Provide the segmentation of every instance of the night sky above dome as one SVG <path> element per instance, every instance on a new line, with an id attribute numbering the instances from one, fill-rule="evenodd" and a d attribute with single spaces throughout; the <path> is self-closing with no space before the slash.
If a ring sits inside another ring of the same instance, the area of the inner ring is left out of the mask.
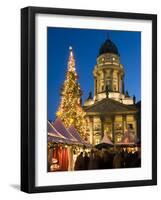
<path id="1" fill-rule="evenodd" d="M 124 66 L 125 70 L 125 91 L 127 88 L 131 97 L 134 93 L 138 101 L 141 97 L 141 78 L 140 80 L 141 72 L 140 68 L 141 64 L 141 32 L 117 31 L 97 30 L 85 29 L 63 28 L 55 28 L 50 27 L 47 31 L 47 61 L 48 65 L 47 80 L 47 99 L 48 119 L 52 121 L 55 117 L 55 113 L 59 105 L 60 99 L 60 90 L 63 83 L 65 79 L 67 67 L 67 63 L 69 54 L 69 46 L 72 46 L 76 62 L 76 69 L 79 77 L 78 81 L 83 92 L 83 101 L 88 98 L 90 90 L 93 94 L 94 87 L 93 70 L 96 63 L 96 60 L 99 54 L 105 52 L 111 52 L 120 55 L 121 62 Z M 108 45 L 108 40 L 112 41 L 112 44 Z M 109 36 L 107 38 L 107 31 Z M 102 48 L 103 44 L 105 46 Z"/>

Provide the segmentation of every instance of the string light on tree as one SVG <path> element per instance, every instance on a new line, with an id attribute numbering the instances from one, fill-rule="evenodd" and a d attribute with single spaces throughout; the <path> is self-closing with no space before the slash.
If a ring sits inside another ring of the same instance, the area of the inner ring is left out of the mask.
<path id="1" fill-rule="evenodd" d="M 86 138 L 85 125 L 85 118 L 84 120 L 85 113 L 82 108 L 81 101 L 82 92 L 80 88 L 80 86 L 78 82 L 78 77 L 75 66 L 75 61 L 72 48 L 70 45 L 69 50 L 69 52 L 68 67 L 66 75 L 66 79 L 61 90 L 61 101 L 58 110 L 56 114 L 63 122 L 67 128 L 73 125 L 82 136 L 84 138 Z"/>

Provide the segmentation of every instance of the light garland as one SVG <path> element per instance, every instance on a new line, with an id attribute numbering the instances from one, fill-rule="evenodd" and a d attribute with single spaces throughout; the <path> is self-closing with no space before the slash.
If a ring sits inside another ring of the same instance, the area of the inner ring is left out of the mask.
<path id="1" fill-rule="evenodd" d="M 78 76 L 76 72 L 74 55 L 73 54 L 72 47 L 70 47 L 69 51 L 70 49 L 68 64 L 68 68 L 66 76 L 66 80 L 64 82 L 61 92 L 61 101 L 58 110 L 56 114 L 63 122 L 67 128 L 73 125 L 85 140 L 86 137 L 85 120 L 85 113 L 82 108 L 80 98 L 81 100 L 82 92 L 80 86 L 78 82 Z"/>

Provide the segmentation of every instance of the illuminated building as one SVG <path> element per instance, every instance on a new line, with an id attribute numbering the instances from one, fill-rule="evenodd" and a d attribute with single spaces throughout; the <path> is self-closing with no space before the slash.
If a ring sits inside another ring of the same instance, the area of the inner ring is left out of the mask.
<path id="1" fill-rule="evenodd" d="M 86 130 L 88 134 L 88 138 L 91 144 L 95 144 L 99 143 L 105 133 L 110 138 L 112 142 L 116 143 L 120 142 L 123 137 L 126 130 L 131 130 L 129 131 L 140 139 L 140 121 L 139 116 L 140 110 L 135 102 L 136 99 L 135 96 L 131 97 L 129 96 L 128 91 L 125 91 L 124 79 L 125 75 L 124 67 L 120 61 L 120 55 L 118 50 L 115 44 L 108 38 L 102 45 L 99 50 L 99 54 L 97 58 L 97 62 L 95 66 L 93 71 L 94 81 L 94 98 L 90 92 L 88 99 L 84 103 L 84 109 L 86 113 Z"/>

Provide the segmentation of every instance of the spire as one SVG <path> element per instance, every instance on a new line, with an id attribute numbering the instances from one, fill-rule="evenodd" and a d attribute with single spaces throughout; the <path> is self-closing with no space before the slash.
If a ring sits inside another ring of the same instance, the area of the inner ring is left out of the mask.
<path id="1" fill-rule="evenodd" d="M 107 36 L 107 40 L 110 40 L 110 36 L 109 31 L 107 31 L 106 36 Z"/>
<path id="2" fill-rule="evenodd" d="M 136 102 L 136 98 L 134 94 L 133 96 L 133 102 L 135 105 Z"/>
<path id="3" fill-rule="evenodd" d="M 69 48 L 69 53 L 68 66 L 68 71 L 75 71 L 75 61 L 73 53 L 73 50 L 71 46 Z"/>

